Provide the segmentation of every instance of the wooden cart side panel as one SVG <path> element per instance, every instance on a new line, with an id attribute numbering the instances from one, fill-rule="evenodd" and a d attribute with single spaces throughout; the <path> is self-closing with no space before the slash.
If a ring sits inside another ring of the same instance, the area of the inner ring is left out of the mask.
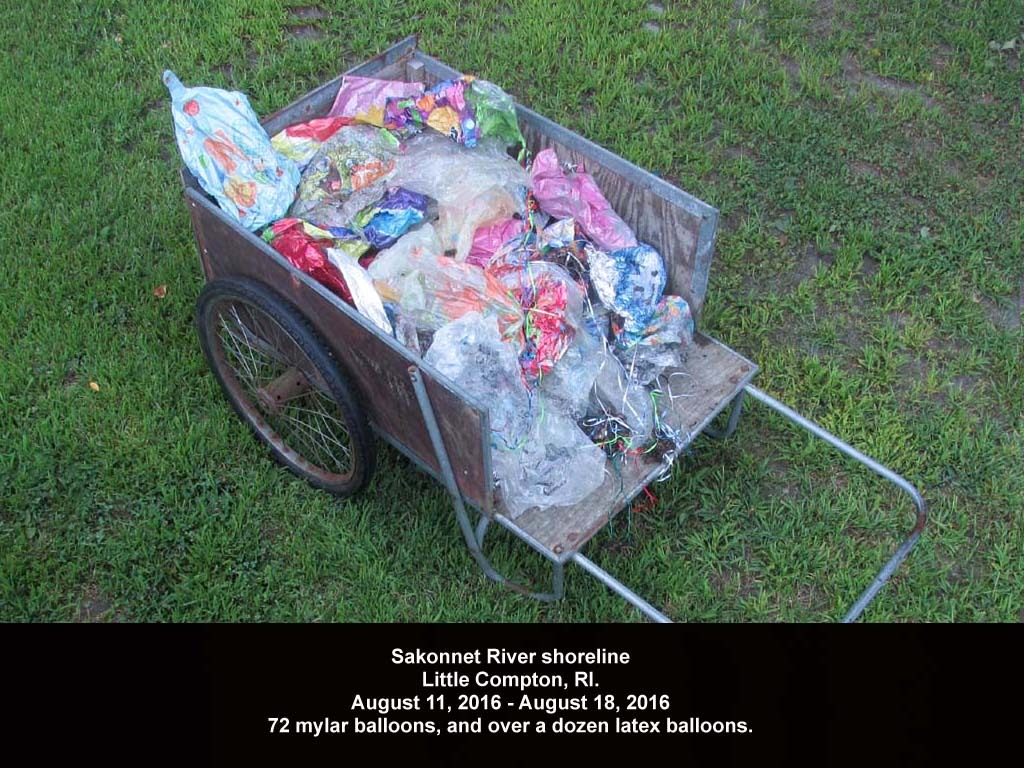
<path id="1" fill-rule="evenodd" d="M 225 220 L 222 213 L 196 189 L 188 189 L 186 195 L 210 278 L 247 277 L 267 285 L 297 307 L 323 338 L 355 389 L 375 426 L 400 442 L 436 472 L 440 469 L 409 375 L 409 365 L 420 365 L 444 441 L 461 490 L 467 501 L 484 511 L 491 512 L 493 482 L 490 477 L 489 454 L 489 427 L 486 412 L 459 395 L 409 351 L 369 329 L 364 319 L 311 278 L 294 269 L 262 241 Z"/>
<path id="2" fill-rule="evenodd" d="M 206 282 L 212 279 L 212 270 L 208 257 L 208 251 L 205 241 L 201 221 L 203 214 L 203 207 L 190 201 L 189 190 L 193 190 L 199 194 L 203 194 L 195 178 L 186 167 L 181 167 L 180 175 L 185 193 L 185 198 L 190 217 L 197 250 Z"/>
<path id="3" fill-rule="evenodd" d="M 583 165 L 592 174 L 611 205 L 634 230 L 640 240 L 654 246 L 664 257 L 668 271 L 667 290 L 686 299 L 698 324 L 706 295 L 719 215 L 717 209 L 591 141 L 527 108 L 517 104 L 519 122 L 530 150 L 535 153 L 551 146 L 562 160 Z M 412 60 L 425 68 L 424 82 L 431 86 L 442 80 L 459 76 L 457 70 L 418 51 Z"/>
<path id="4" fill-rule="evenodd" d="M 633 230 L 639 240 L 653 246 L 664 258 L 668 272 L 667 279 L 667 291 L 683 296 L 689 304 L 695 320 L 699 318 L 706 291 L 710 258 L 697 259 L 704 219 L 672 203 L 649 189 L 645 189 L 597 163 L 585 152 L 557 141 L 533 124 L 523 121 L 521 126 L 529 148 L 534 154 L 551 147 L 561 161 L 580 166 L 593 176 L 611 206 Z"/>

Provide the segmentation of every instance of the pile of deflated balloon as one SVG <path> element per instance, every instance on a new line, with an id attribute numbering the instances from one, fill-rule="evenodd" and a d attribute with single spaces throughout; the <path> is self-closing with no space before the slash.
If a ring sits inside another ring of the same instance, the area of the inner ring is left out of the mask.
<path id="1" fill-rule="evenodd" d="M 617 482 L 618 469 L 625 461 L 670 461 L 686 440 L 671 414 L 694 324 L 685 299 L 664 294 L 667 278 L 664 261 L 614 210 L 591 175 L 547 148 L 530 159 L 511 97 L 492 83 L 467 76 L 434 85 L 345 76 L 328 114 L 267 136 L 244 95 L 211 88 L 186 88 L 167 71 L 177 143 L 186 166 L 231 219 L 261 235 L 287 261 L 316 280 L 489 409 L 495 477 L 506 510 L 513 518 L 535 508 L 558 508 L 580 503 L 604 484 Z"/>

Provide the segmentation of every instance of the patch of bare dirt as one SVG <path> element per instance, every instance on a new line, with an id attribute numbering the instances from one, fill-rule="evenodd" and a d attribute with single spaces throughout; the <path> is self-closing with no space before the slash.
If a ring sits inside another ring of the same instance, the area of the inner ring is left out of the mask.
<path id="1" fill-rule="evenodd" d="M 819 611 L 830 607 L 830 601 L 820 587 L 814 584 L 804 583 L 797 587 L 796 595 L 790 599 L 790 605 L 794 602 L 802 607 L 812 611 Z"/>
<path id="2" fill-rule="evenodd" d="M 582 95 L 580 106 L 581 113 L 587 118 L 593 118 L 597 113 L 595 102 L 596 92 L 592 89 L 587 89 Z"/>
<path id="3" fill-rule="evenodd" d="M 924 159 L 928 159 L 933 157 L 939 152 L 941 148 L 940 144 L 933 139 L 923 136 L 915 136 L 912 141 L 917 154 Z"/>
<path id="4" fill-rule="evenodd" d="M 327 13 L 322 9 L 316 6 L 297 6 L 289 9 L 289 15 L 295 18 L 305 20 L 320 20 L 327 17 Z"/>
<path id="5" fill-rule="evenodd" d="M 112 601 L 100 591 L 96 585 L 88 585 L 84 590 L 78 606 L 78 612 L 75 620 L 80 623 L 94 623 L 104 621 L 119 621 L 123 618 L 119 612 L 113 610 Z"/>
<path id="6" fill-rule="evenodd" d="M 927 378 L 930 371 L 928 363 L 921 357 L 908 356 L 905 361 L 902 367 L 902 378 L 906 379 L 909 383 L 924 382 Z"/>
<path id="7" fill-rule="evenodd" d="M 854 355 L 858 355 L 863 350 L 866 340 L 866 336 L 855 319 L 847 315 L 846 320 L 843 324 L 843 329 L 839 336 L 839 347 L 847 353 Z M 844 364 L 844 369 L 850 370 L 856 367 L 854 364 Z"/>
<path id="8" fill-rule="evenodd" d="M 244 39 L 245 53 L 245 62 L 248 67 L 254 68 L 259 62 L 260 57 L 253 45 L 251 39 Z"/>
<path id="9" fill-rule="evenodd" d="M 887 314 L 887 318 L 893 326 L 901 331 L 905 330 L 911 317 L 906 313 L 898 311 L 893 311 L 888 313 Z"/>
<path id="10" fill-rule="evenodd" d="M 961 341 L 950 336 L 939 335 L 937 334 L 925 342 L 925 347 L 931 352 L 942 358 L 956 357 L 963 353 L 966 349 L 966 345 Z"/>
<path id="11" fill-rule="evenodd" d="M 260 537 L 263 542 L 269 544 L 274 544 L 278 538 L 281 532 L 280 528 L 271 524 L 261 527 Z"/>
<path id="12" fill-rule="evenodd" d="M 834 0 L 818 0 L 814 4 L 814 15 L 815 19 L 811 25 L 812 30 L 816 36 L 824 36 L 830 34 L 834 27 L 836 19 L 836 10 Z"/>
<path id="13" fill-rule="evenodd" d="M 986 297 L 981 297 L 981 303 L 990 322 L 1001 330 L 1013 332 L 1022 329 L 1022 316 L 1024 316 L 1024 281 L 1022 281 L 1019 295 L 1016 301 L 1010 300 L 997 301 Z"/>
<path id="14" fill-rule="evenodd" d="M 744 159 L 749 160 L 758 165 L 761 161 L 760 157 L 757 151 L 749 147 L 743 146 L 729 146 L 722 149 L 722 153 L 726 158 L 731 160 Z"/>
<path id="15" fill-rule="evenodd" d="M 784 54 L 780 56 L 780 62 L 787 73 L 792 83 L 798 85 L 800 81 L 800 66 L 798 62 L 790 56 Z"/>
<path id="16" fill-rule="evenodd" d="M 862 258 L 862 272 L 865 277 L 870 278 L 875 276 L 878 272 L 880 268 L 880 262 L 873 256 L 869 254 L 865 254 Z"/>
<path id="17" fill-rule="evenodd" d="M 848 163 L 851 171 L 857 176 L 864 176 L 877 178 L 881 178 L 882 172 L 880 166 L 865 162 L 851 159 Z"/>
<path id="18" fill-rule="evenodd" d="M 735 589 L 735 594 L 742 599 L 757 597 L 763 590 L 756 574 L 745 571 L 738 571 L 726 568 L 721 573 L 711 572 L 708 577 L 710 585 L 720 595 L 730 594 Z"/>
<path id="19" fill-rule="evenodd" d="M 941 43 L 936 46 L 934 55 L 932 56 L 931 63 L 933 71 L 938 74 L 945 70 L 948 66 L 953 54 L 954 50 L 952 46 L 946 43 Z"/>
<path id="20" fill-rule="evenodd" d="M 73 386 L 82 380 L 82 377 L 79 370 L 83 361 L 81 356 L 76 356 L 66 361 L 62 382 L 63 386 L 68 388 Z"/>
<path id="21" fill-rule="evenodd" d="M 947 556 L 943 555 L 941 559 L 944 565 L 948 565 L 947 576 L 947 581 L 952 585 L 956 585 L 964 583 L 976 583 L 982 581 L 985 577 L 985 568 L 972 560 L 967 562 L 952 560 Z"/>
<path id="22" fill-rule="evenodd" d="M 723 131 L 723 125 L 721 120 L 713 119 L 711 126 L 706 135 L 703 139 L 703 143 L 710 148 L 717 146 Z"/>
<path id="23" fill-rule="evenodd" d="M 962 392 L 969 392 L 977 388 L 980 382 L 980 377 L 972 375 L 957 375 L 950 380 L 949 385 L 952 389 L 958 390 Z"/>
<path id="24" fill-rule="evenodd" d="M 781 265 L 777 271 L 769 275 L 762 274 L 750 275 L 744 281 L 745 288 L 752 295 L 762 295 L 767 292 L 788 295 L 804 282 L 815 277 L 821 271 L 827 269 L 834 263 L 834 257 L 830 254 L 820 252 L 814 244 L 807 244 L 792 267 L 786 268 Z M 788 331 L 781 331 L 778 341 L 784 345 L 792 345 L 795 341 L 789 337 Z M 804 349 L 809 353 L 817 355 L 817 350 Z M 779 235 L 780 241 L 785 241 L 786 235 Z M 780 261 L 784 260 L 783 252 L 779 256 Z"/>
<path id="25" fill-rule="evenodd" d="M 909 203 L 918 208 L 922 209 L 931 216 L 935 216 L 934 208 L 927 199 L 919 195 L 909 195 L 904 197 Z"/>
<path id="26" fill-rule="evenodd" d="M 843 56 L 841 63 L 843 78 L 852 85 L 866 84 L 874 89 L 893 96 L 898 96 L 915 92 L 927 107 L 936 108 L 941 105 L 931 96 L 922 92 L 921 88 L 915 84 L 893 78 L 885 77 L 872 73 L 863 70 L 852 55 L 848 53 Z"/>
<path id="27" fill-rule="evenodd" d="M 820 271 L 830 268 L 834 262 L 834 257 L 830 254 L 820 252 L 814 244 L 809 244 L 804 248 L 804 253 L 793 272 L 798 279 L 797 284 L 806 280 L 815 277 Z"/>
<path id="28" fill-rule="evenodd" d="M 325 35 L 324 31 L 312 25 L 300 24 L 295 25 L 289 25 L 285 27 L 286 32 L 291 38 L 306 40 L 317 40 L 322 39 Z"/>

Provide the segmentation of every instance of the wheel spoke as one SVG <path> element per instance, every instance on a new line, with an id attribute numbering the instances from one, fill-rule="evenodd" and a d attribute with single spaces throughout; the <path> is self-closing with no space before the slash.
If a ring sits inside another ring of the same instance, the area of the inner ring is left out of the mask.
<path id="1" fill-rule="evenodd" d="M 226 319 L 222 317 L 221 322 L 223 332 L 220 337 L 226 348 L 225 335 L 230 341 L 230 351 L 234 361 L 232 365 L 232 371 L 236 376 L 241 375 L 246 385 L 253 389 L 257 388 L 254 372 L 250 369 L 246 357 L 242 352 L 239 345 L 239 341 L 235 333 L 230 328 Z"/>
<path id="2" fill-rule="evenodd" d="M 347 436 L 347 428 L 344 422 L 321 410 L 308 409 L 292 405 L 290 401 L 286 410 L 290 413 L 308 414 L 316 417 L 324 427 L 330 431 L 333 435 L 338 436 L 333 425 L 337 425 Z"/>
<path id="3" fill-rule="evenodd" d="M 252 326 L 255 330 L 251 332 L 257 346 L 264 354 L 273 359 L 284 367 L 297 367 L 296 358 L 304 359 L 305 355 L 300 352 L 296 355 L 297 350 L 290 337 L 281 334 L 278 324 L 265 316 L 262 312 L 256 313 L 252 306 L 244 305 Z M 265 318 L 270 322 L 264 323 Z"/>
<path id="4" fill-rule="evenodd" d="M 347 456 L 350 455 L 348 426 L 345 422 L 331 415 L 330 410 L 335 409 L 337 407 L 333 400 L 329 399 L 324 402 L 324 398 L 322 394 L 318 393 L 316 398 L 323 406 L 314 412 L 323 424 L 324 428 L 337 438 L 344 440 L 345 444 L 343 448 Z M 339 431 L 342 437 L 339 437 Z"/>
<path id="5" fill-rule="evenodd" d="M 277 362 L 280 368 L 275 368 L 275 376 L 280 369 L 295 368 L 300 370 L 310 383 L 317 389 L 329 395 L 327 385 L 320 373 L 294 341 L 273 319 L 268 317 L 261 312 L 257 314 L 252 307 L 245 305 L 246 312 L 251 320 L 251 325 L 257 330 L 253 331 L 246 327 L 247 343 L 261 351 L 268 357 Z"/>
<path id="6" fill-rule="evenodd" d="M 317 426 L 310 424 L 303 420 L 284 414 L 285 419 L 293 430 L 293 434 L 297 433 L 302 436 L 304 443 L 313 450 L 306 453 L 306 459 L 315 460 L 320 465 L 332 464 L 343 468 L 345 463 L 340 460 L 336 452 L 331 448 L 329 444 L 336 446 L 347 459 L 349 455 L 349 448 L 335 438 L 326 436 Z M 322 459 L 328 459 L 325 464 Z"/>
<path id="7" fill-rule="evenodd" d="M 237 324 L 242 334 L 242 339 L 244 342 L 244 351 L 255 375 L 262 372 L 263 365 L 266 365 L 266 359 L 257 359 L 257 350 L 254 345 L 254 341 L 258 338 L 242 321 L 238 313 L 237 306 L 232 306 L 232 313 Z M 254 380 L 257 385 L 265 383 L 261 375 Z M 272 371 L 277 365 L 271 365 Z M 266 344 L 259 344 L 261 348 Z M 252 314 L 250 309 L 250 319 Z M 262 352 L 266 356 L 267 352 Z"/>
<path id="8" fill-rule="evenodd" d="M 279 438 L 287 455 L 297 455 L 324 474 L 342 475 L 351 470 L 352 450 L 348 425 L 340 416 L 338 406 L 323 375 L 296 340 L 274 317 L 244 299 L 232 298 L 224 301 L 212 316 L 216 325 L 215 337 L 220 341 L 219 353 L 243 394 L 245 411 L 259 417 L 254 426 L 269 439 Z M 265 406 L 257 392 L 289 368 L 296 368 L 313 385 L 311 390 L 273 410 Z"/>
<path id="9" fill-rule="evenodd" d="M 305 426 L 310 430 L 310 434 L 321 438 L 321 444 L 325 446 L 329 443 L 343 450 L 347 455 L 349 448 L 334 432 L 327 423 L 324 415 L 321 411 L 305 409 L 288 408 L 282 413 L 286 418 L 295 423 Z M 312 415 L 314 419 L 308 420 L 302 417 L 302 413 Z M 292 411 L 299 411 L 299 415 L 293 415 Z"/>

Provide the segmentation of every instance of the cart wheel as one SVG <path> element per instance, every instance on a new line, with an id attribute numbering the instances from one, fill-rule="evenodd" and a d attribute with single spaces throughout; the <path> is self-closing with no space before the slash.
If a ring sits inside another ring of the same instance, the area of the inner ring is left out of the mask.
<path id="1" fill-rule="evenodd" d="M 284 466 L 316 487 L 344 496 L 358 492 L 371 476 L 375 460 L 375 441 L 353 391 L 323 342 L 296 308 L 263 285 L 251 280 L 231 278 L 215 280 L 206 285 L 198 298 L 196 320 L 201 347 L 229 402 Z"/>

